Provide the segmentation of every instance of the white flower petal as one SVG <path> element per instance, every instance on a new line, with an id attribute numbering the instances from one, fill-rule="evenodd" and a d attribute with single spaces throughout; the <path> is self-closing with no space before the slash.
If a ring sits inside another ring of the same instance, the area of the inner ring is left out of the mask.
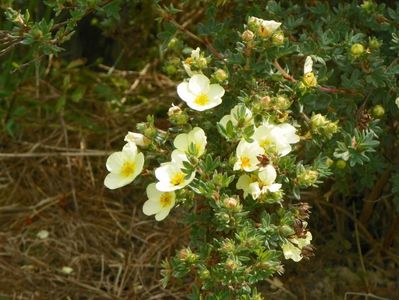
<path id="1" fill-rule="evenodd" d="M 209 87 L 208 96 L 211 98 L 220 98 L 224 96 L 225 92 L 225 90 L 221 85 L 217 84 L 211 84 Z"/>
<path id="2" fill-rule="evenodd" d="M 116 189 L 124 186 L 132 182 L 134 178 L 133 179 L 125 177 L 118 173 L 109 173 L 105 178 L 104 180 L 104 184 L 107 188 L 112 189 Z"/>
<path id="3" fill-rule="evenodd" d="M 119 152 L 115 152 L 111 154 L 108 158 L 106 162 L 106 167 L 109 172 L 117 173 L 120 172 L 121 169 L 126 159 L 126 155 L 122 152 L 121 151 Z"/>
<path id="4" fill-rule="evenodd" d="M 134 172 L 132 176 L 133 177 L 132 181 L 133 180 L 142 172 L 144 164 L 144 157 L 143 153 L 138 153 L 135 158 L 135 168 Z"/>
<path id="5" fill-rule="evenodd" d="M 186 102 L 190 102 L 194 101 L 196 97 L 189 89 L 189 84 L 186 82 L 181 82 L 177 87 L 177 93 L 180 98 L 184 101 Z"/>
<path id="6" fill-rule="evenodd" d="M 272 183 L 274 184 L 271 184 L 268 188 L 269 191 L 273 193 L 279 191 L 281 189 L 282 185 L 277 183 Z"/>
<path id="7" fill-rule="evenodd" d="M 177 149 L 183 152 L 186 152 L 189 146 L 188 138 L 188 134 L 183 133 L 176 136 L 173 143 L 176 149 Z"/>
<path id="8" fill-rule="evenodd" d="M 155 216 L 156 221 L 161 221 L 167 217 L 170 212 L 170 208 L 164 208 L 160 210 Z"/>
<path id="9" fill-rule="evenodd" d="M 268 186 L 272 184 L 275 180 L 277 176 L 277 174 L 275 169 L 272 165 L 268 165 L 258 173 L 258 176 L 260 180 L 264 185 Z"/>
<path id="10" fill-rule="evenodd" d="M 285 258 L 287 259 L 291 259 L 296 262 L 300 261 L 302 259 L 301 250 L 290 242 L 286 242 L 282 247 L 283 253 Z"/>
<path id="11" fill-rule="evenodd" d="M 204 93 L 202 94 L 207 94 L 209 90 L 209 80 L 205 75 L 201 74 L 196 74 L 189 80 L 188 87 L 189 90 L 192 94 L 197 95 Z"/>
<path id="12" fill-rule="evenodd" d="M 272 33 L 276 31 L 281 25 L 282 23 L 274 21 L 275 20 L 269 20 L 271 21 L 266 20 L 262 20 L 262 25 L 268 32 Z"/>
<path id="13" fill-rule="evenodd" d="M 161 210 L 161 205 L 159 201 L 157 201 L 147 200 L 144 204 L 142 209 L 144 214 L 148 216 L 156 214 Z"/>
<path id="14" fill-rule="evenodd" d="M 304 68 L 304 74 L 306 74 L 312 72 L 313 65 L 313 61 L 311 57 L 309 56 L 307 56 L 305 61 Z"/>
<path id="15" fill-rule="evenodd" d="M 147 197 L 151 200 L 156 201 L 154 200 L 159 200 L 160 197 L 162 193 L 161 191 L 157 190 L 156 185 L 156 183 L 152 183 L 147 186 L 146 191 Z"/>

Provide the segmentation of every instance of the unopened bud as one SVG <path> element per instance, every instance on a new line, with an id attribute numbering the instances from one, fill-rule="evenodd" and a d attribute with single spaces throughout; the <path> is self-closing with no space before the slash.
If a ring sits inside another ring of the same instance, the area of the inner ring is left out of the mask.
<path id="1" fill-rule="evenodd" d="M 375 50 L 381 47 L 381 43 L 378 39 L 374 37 L 375 38 L 371 38 L 369 41 L 369 46 L 370 48 Z"/>
<path id="2" fill-rule="evenodd" d="M 271 98 L 269 96 L 265 96 L 263 97 L 262 97 L 260 101 L 262 105 L 266 106 L 267 107 L 271 102 Z"/>
<path id="3" fill-rule="evenodd" d="M 375 105 L 372 110 L 372 114 L 375 118 L 379 119 L 383 117 L 385 113 L 385 110 L 383 106 L 381 105 Z"/>
<path id="4" fill-rule="evenodd" d="M 359 57 L 363 54 L 365 50 L 363 45 L 358 43 L 351 45 L 351 49 L 350 51 L 351 55 L 355 58 Z"/>
<path id="5" fill-rule="evenodd" d="M 219 82 L 223 82 L 228 79 L 228 75 L 223 69 L 219 69 L 217 70 L 216 70 L 214 74 L 214 78 Z"/>
<path id="6" fill-rule="evenodd" d="M 346 168 L 346 161 L 345 161 L 341 159 L 337 161 L 336 162 L 336 166 L 338 169 L 342 169 Z"/>
<path id="7" fill-rule="evenodd" d="M 236 208 L 238 204 L 238 203 L 237 199 L 233 198 L 226 198 L 224 201 L 224 203 L 225 207 L 230 208 Z"/>
<path id="8" fill-rule="evenodd" d="M 277 32 L 272 35 L 272 41 L 273 45 L 280 46 L 284 44 L 284 33 L 281 31 Z"/>
<path id="9" fill-rule="evenodd" d="M 225 265 L 227 269 L 231 271 L 235 270 L 238 266 L 236 262 L 231 259 L 227 259 Z"/>
<path id="10" fill-rule="evenodd" d="M 241 37 L 244 42 L 249 42 L 253 40 L 255 35 L 254 34 L 251 30 L 246 30 L 242 33 Z"/>

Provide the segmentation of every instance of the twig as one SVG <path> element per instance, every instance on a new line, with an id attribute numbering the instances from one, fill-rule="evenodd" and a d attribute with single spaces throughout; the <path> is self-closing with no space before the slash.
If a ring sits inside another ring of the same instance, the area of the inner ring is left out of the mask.
<path id="1" fill-rule="evenodd" d="M 367 299 L 370 297 L 375 299 L 384 300 L 390 300 L 390 299 L 377 296 L 373 294 L 369 293 L 352 292 L 346 292 L 344 298 L 344 300 L 347 300 L 347 296 L 351 295 L 356 296 L 364 296 L 366 300 Z"/>
<path id="2" fill-rule="evenodd" d="M 72 194 L 74 205 L 75 210 L 78 212 L 79 210 L 78 201 L 77 201 L 75 185 L 74 179 L 72 171 L 72 166 L 70 158 L 70 156 L 66 156 L 68 172 L 69 172 L 70 182 Z M 65 143 L 65 145 L 68 149 L 69 148 L 69 144 L 68 135 L 66 128 L 64 119 L 63 114 L 63 112 L 61 112 L 60 119 L 63 131 Z"/>
<path id="3" fill-rule="evenodd" d="M 164 10 L 160 9 L 160 10 L 162 17 L 173 25 L 179 30 L 191 38 L 204 45 L 214 54 L 217 59 L 223 59 L 223 57 L 213 46 L 209 39 L 205 38 L 203 39 L 198 36 L 190 31 L 186 28 L 178 23 L 171 15 L 167 14 Z"/>
<path id="4" fill-rule="evenodd" d="M 368 281 L 366 268 L 364 262 L 363 256 L 360 244 L 360 240 L 359 236 L 358 227 L 357 223 L 354 224 L 355 228 L 355 234 L 357 249 L 358 250 L 360 263 L 363 273 L 364 276 L 362 276 L 366 285 L 367 291 L 370 292 L 369 281 Z M 355 216 L 356 215 L 355 210 L 356 212 L 355 207 L 354 202 L 352 206 L 353 208 L 353 216 Z"/>
<path id="5" fill-rule="evenodd" d="M 0 158 L 27 158 L 48 157 L 74 157 L 89 156 L 87 157 L 94 156 L 107 156 L 113 152 L 107 151 L 100 151 L 96 152 L 92 151 L 85 151 L 83 152 L 54 152 L 32 153 L 28 152 L 24 153 L 0 153 Z"/>
<path id="6" fill-rule="evenodd" d="M 292 76 L 287 73 L 281 66 L 278 62 L 277 60 L 278 59 L 274 60 L 273 64 L 285 79 L 289 81 L 294 82 L 294 83 L 298 81 Z"/>
<path id="7" fill-rule="evenodd" d="M 321 86 L 316 87 L 321 91 L 328 92 L 326 93 L 341 94 L 358 95 L 362 94 L 358 92 L 350 89 L 338 88 L 333 88 Z M 276 60 L 273 61 L 273 64 L 283 77 L 285 79 L 291 82 L 292 82 L 296 83 L 297 81 L 294 77 L 286 72 L 281 66 L 276 59 Z"/>

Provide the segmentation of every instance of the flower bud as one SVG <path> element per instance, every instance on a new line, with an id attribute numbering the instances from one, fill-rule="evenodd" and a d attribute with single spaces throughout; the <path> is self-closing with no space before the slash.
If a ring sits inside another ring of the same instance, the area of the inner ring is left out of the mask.
<path id="1" fill-rule="evenodd" d="M 242 33 L 241 37 L 244 42 L 249 42 L 253 40 L 255 35 L 254 34 L 251 30 L 246 30 Z"/>
<path id="2" fill-rule="evenodd" d="M 312 129 L 317 129 L 317 128 L 325 126 L 328 121 L 327 120 L 324 116 L 320 114 L 317 114 L 312 116 L 310 121 Z"/>
<path id="3" fill-rule="evenodd" d="M 182 261 L 186 262 L 190 264 L 193 264 L 198 259 L 198 255 L 192 252 L 193 251 L 189 248 L 184 248 L 180 250 L 178 254 L 178 258 Z"/>
<path id="4" fill-rule="evenodd" d="M 260 101 L 261 104 L 266 107 L 271 103 L 271 98 L 269 96 L 265 96 L 261 98 Z"/>
<path id="5" fill-rule="evenodd" d="M 199 276 L 202 280 L 205 280 L 209 278 L 210 276 L 210 271 L 208 269 L 204 269 L 200 271 Z"/>
<path id="6" fill-rule="evenodd" d="M 365 0 L 360 6 L 362 9 L 368 12 L 372 12 L 376 8 L 376 4 L 371 0 Z"/>
<path id="7" fill-rule="evenodd" d="M 150 139 L 155 137 L 157 133 L 156 127 L 155 129 L 153 126 L 150 126 L 145 129 L 144 130 L 144 135 L 149 138 L 150 138 Z"/>
<path id="8" fill-rule="evenodd" d="M 174 124 L 179 125 L 184 125 L 188 123 L 189 117 L 179 106 L 172 105 L 169 109 L 168 111 L 169 121 Z"/>
<path id="9" fill-rule="evenodd" d="M 179 44 L 179 40 L 178 39 L 174 37 L 175 38 L 172 38 L 169 42 L 167 46 L 167 48 L 171 49 L 175 49 L 178 44 Z"/>
<path id="10" fill-rule="evenodd" d="M 224 253 L 229 254 L 233 253 L 235 249 L 235 245 L 234 242 L 228 239 L 224 241 L 223 242 L 221 248 L 220 248 Z"/>
<path id="11" fill-rule="evenodd" d="M 385 113 L 385 110 L 383 106 L 381 105 L 375 105 L 372 110 L 372 113 L 373 117 L 379 119 L 383 117 Z"/>
<path id="12" fill-rule="evenodd" d="M 334 161 L 330 158 L 327 157 L 326 162 L 325 162 L 328 167 L 331 167 L 334 163 Z"/>
<path id="13" fill-rule="evenodd" d="M 142 134 L 134 132 L 127 132 L 129 133 L 125 136 L 124 141 L 133 143 L 137 145 L 137 146 L 146 147 L 151 143 L 150 139 L 149 139 Z"/>
<path id="14" fill-rule="evenodd" d="M 311 186 L 315 184 L 317 182 L 318 176 L 319 175 L 317 171 L 309 169 L 305 169 L 305 167 L 298 175 L 297 179 L 299 184 L 303 186 Z"/>
<path id="15" fill-rule="evenodd" d="M 336 166 L 338 169 L 342 169 L 346 168 L 346 161 L 345 161 L 341 159 L 337 161 L 336 162 Z"/>
<path id="16" fill-rule="evenodd" d="M 369 46 L 371 49 L 376 50 L 380 48 L 381 47 L 381 43 L 377 38 L 373 37 L 374 38 L 370 38 L 369 42 Z"/>
<path id="17" fill-rule="evenodd" d="M 199 68 L 199 69 L 203 69 L 206 68 L 208 63 L 206 58 L 202 57 L 201 57 L 197 59 L 197 64 Z"/>
<path id="18" fill-rule="evenodd" d="M 216 70 L 214 74 L 214 78 L 219 82 L 223 82 L 228 79 L 228 75 L 223 69 L 219 69 L 217 70 Z"/>
<path id="19" fill-rule="evenodd" d="M 225 263 L 225 265 L 227 269 L 227 270 L 232 271 L 236 269 L 237 269 L 238 265 L 237 264 L 234 260 L 230 259 L 227 259 Z"/>
<path id="20" fill-rule="evenodd" d="M 273 45 L 278 46 L 280 46 L 284 44 L 284 33 L 281 31 L 279 31 L 275 33 L 272 36 L 272 41 Z"/>
<path id="21" fill-rule="evenodd" d="M 280 110 L 284 110 L 288 109 L 291 105 L 292 104 L 290 100 L 287 98 L 283 96 L 277 96 L 274 100 L 275 108 Z"/>
<path id="22" fill-rule="evenodd" d="M 360 57 L 365 51 L 364 46 L 362 44 L 358 43 L 351 45 L 351 49 L 350 52 L 353 57 L 356 58 Z"/>
<path id="23" fill-rule="evenodd" d="M 315 87 L 317 84 L 317 80 L 313 72 L 308 72 L 310 73 L 306 73 L 303 77 L 303 83 L 308 87 Z"/>
<path id="24" fill-rule="evenodd" d="M 231 198 L 227 198 L 224 200 L 224 204 L 226 208 L 236 208 L 238 206 L 238 202 L 237 199 L 230 197 Z"/>

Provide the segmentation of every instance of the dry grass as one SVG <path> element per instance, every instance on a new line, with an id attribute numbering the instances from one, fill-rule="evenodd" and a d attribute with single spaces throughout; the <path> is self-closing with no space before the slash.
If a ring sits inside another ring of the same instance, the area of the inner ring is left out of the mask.
<path id="1" fill-rule="evenodd" d="M 142 120 L 149 108 L 168 96 L 170 83 L 153 76 L 154 87 L 162 86 L 165 96 L 150 97 L 149 101 L 130 107 L 124 112 L 111 112 L 105 104 L 98 104 L 83 113 L 93 115 L 93 121 L 102 126 L 107 134 L 99 134 L 79 129 L 77 124 L 66 121 L 62 114 L 59 119 L 33 117 L 30 124 L 20 124 L 25 127 L 17 139 L 9 140 L 0 152 L 9 154 L 0 157 L 0 294 L 8 299 L 183 299 L 185 291 L 162 288 L 159 281 L 161 261 L 167 256 L 173 255 L 176 247 L 187 241 L 188 229 L 182 230 L 182 225 L 174 218 L 160 224 L 142 214 L 141 207 L 145 199 L 144 184 L 149 178 L 140 179 L 134 184 L 117 191 L 109 191 L 104 188 L 105 162 L 107 153 L 122 146 L 123 136 L 127 130 L 134 130 L 135 117 Z M 49 231 L 49 236 L 42 240 L 37 234 L 43 230 Z M 137 77 L 132 79 L 133 86 L 128 93 L 132 92 L 139 82 Z M 69 275 L 61 271 L 66 266 L 74 269 Z M 99 150 L 88 150 L 86 145 Z"/>

